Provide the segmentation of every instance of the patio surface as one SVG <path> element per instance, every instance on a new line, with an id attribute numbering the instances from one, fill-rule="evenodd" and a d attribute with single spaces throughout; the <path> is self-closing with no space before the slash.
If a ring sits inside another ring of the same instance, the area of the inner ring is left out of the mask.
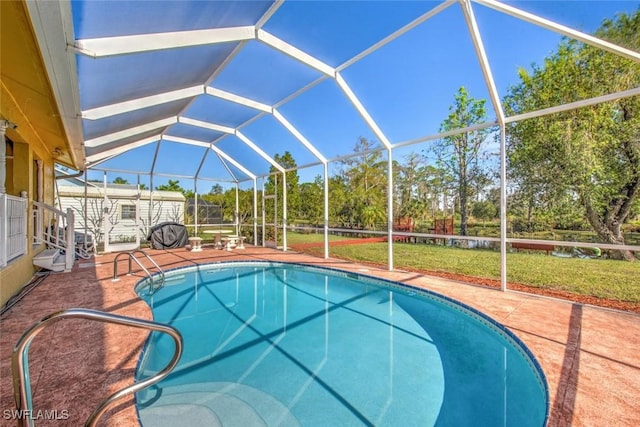
<path id="1" fill-rule="evenodd" d="M 146 250 L 164 269 L 223 260 L 267 260 L 306 263 L 364 273 L 431 290 L 449 296 L 476 308 L 510 328 L 529 347 L 540 363 L 546 375 L 550 391 L 550 426 L 640 426 L 640 315 L 616 311 L 514 292 L 503 292 L 448 280 L 399 271 L 391 272 L 335 259 L 325 260 L 294 252 L 284 252 L 247 245 L 247 250 L 221 251 L 205 246 L 201 253 L 184 250 Z M 82 424 L 102 399 L 132 382 L 136 364 L 146 336 L 146 331 L 75 319 L 65 319 L 46 329 L 34 340 L 30 350 L 30 372 L 35 410 L 46 410 L 58 420 L 39 420 L 36 425 L 77 426 Z M 131 276 L 122 275 L 117 283 L 112 281 L 114 253 L 76 262 L 72 272 L 51 274 L 1 317 L 0 332 L 0 425 L 15 426 L 5 410 L 14 408 L 10 362 L 12 348 L 23 331 L 37 320 L 55 311 L 70 308 L 90 308 L 123 315 L 151 319 L 150 309 L 133 293 L 133 284 L 144 275 L 138 270 Z M 138 426 L 132 398 L 125 398 L 104 416 L 100 426 Z M 119 270 L 124 272 L 126 263 L 122 260 Z"/>

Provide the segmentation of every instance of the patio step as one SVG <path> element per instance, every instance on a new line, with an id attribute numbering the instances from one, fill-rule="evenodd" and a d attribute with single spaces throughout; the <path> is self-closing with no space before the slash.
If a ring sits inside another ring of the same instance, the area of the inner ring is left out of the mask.
<path id="1" fill-rule="evenodd" d="M 65 256 L 57 249 L 47 249 L 42 252 L 33 258 L 33 264 L 38 267 L 50 270 L 57 272 L 61 272 L 65 270 Z"/>

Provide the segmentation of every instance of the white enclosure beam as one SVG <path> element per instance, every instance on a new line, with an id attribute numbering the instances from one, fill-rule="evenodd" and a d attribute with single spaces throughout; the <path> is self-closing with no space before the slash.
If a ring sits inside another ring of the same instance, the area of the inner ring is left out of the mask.
<path id="1" fill-rule="evenodd" d="M 153 183 L 153 178 L 160 148 L 162 144 L 162 143 L 161 139 L 156 145 L 156 149 L 155 149 L 150 170 L 150 179 L 151 186 L 150 188 L 152 192 L 154 190 Z"/>
<path id="2" fill-rule="evenodd" d="M 227 172 L 232 178 L 235 183 L 237 184 L 239 182 L 237 178 L 231 169 L 227 164 L 223 158 L 218 154 L 216 155 Z"/>
<path id="3" fill-rule="evenodd" d="M 348 85 L 340 73 L 337 73 L 335 79 L 338 85 L 372 131 L 383 145 L 387 149 L 391 148 L 390 142 L 372 118 Z"/>
<path id="4" fill-rule="evenodd" d="M 216 97 L 245 106 L 265 112 L 271 113 L 272 107 L 263 103 L 246 98 L 232 93 L 208 86 L 205 90 L 206 94 Z"/>
<path id="5" fill-rule="evenodd" d="M 495 82 L 478 27 L 470 0 L 459 0 L 465 19 L 483 75 L 485 82 L 487 86 L 490 98 L 497 116 L 498 123 L 502 126 L 505 122 L 505 116 L 501 101 Z"/>
<path id="6" fill-rule="evenodd" d="M 501 291 L 507 291 L 507 228 L 506 216 L 507 196 L 506 187 L 507 183 L 506 166 L 506 136 L 505 115 L 500 97 L 497 90 L 489 62 L 485 51 L 484 46 L 470 0 L 460 0 L 460 4 L 466 21 L 483 74 L 489 93 L 490 98 L 497 116 L 497 120 L 500 126 L 500 211 L 501 215 L 500 220 L 500 260 L 501 282 Z"/>
<path id="7" fill-rule="evenodd" d="M 640 63 L 640 53 L 603 40 L 593 36 L 546 19 L 494 0 L 472 0 L 475 2 L 523 20 L 588 44 L 608 51 L 635 61 Z"/>
<path id="8" fill-rule="evenodd" d="M 292 100 L 311 89 L 322 82 L 331 77 L 326 75 L 322 75 L 316 79 L 293 93 L 284 98 L 275 104 L 274 104 L 273 108 L 278 108 Z"/>
<path id="9" fill-rule="evenodd" d="M 94 167 L 107 161 L 116 156 L 118 154 L 112 154 L 112 155 L 102 158 L 98 158 L 91 162 L 87 159 L 87 161 L 85 165 L 87 169 L 94 168 Z"/>
<path id="10" fill-rule="evenodd" d="M 254 180 L 256 179 L 256 175 L 250 171 L 234 159 L 221 150 L 217 146 L 211 145 L 210 149 L 216 153 L 216 154 L 230 163 L 249 177 Z"/>
<path id="11" fill-rule="evenodd" d="M 123 130 L 85 141 L 85 147 L 95 147 L 129 137 L 168 126 L 177 123 L 178 120 L 176 116 L 170 117 Z"/>
<path id="12" fill-rule="evenodd" d="M 258 29 L 262 28 L 273 15 L 280 7 L 284 2 L 284 0 L 276 0 L 265 13 L 256 24 L 256 28 Z"/>
<path id="13" fill-rule="evenodd" d="M 239 27 L 220 28 L 186 31 L 110 37 L 77 40 L 70 47 L 79 53 L 96 58 L 101 57 L 169 49 L 194 46 L 234 42 L 238 42 L 255 38 L 255 26 L 243 26 Z"/>
<path id="14" fill-rule="evenodd" d="M 204 87 L 200 85 L 172 91 L 112 104 L 82 111 L 81 116 L 86 119 L 95 120 L 141 109 L 155 106 L 182 99 L 191 98 L 200 95 L 204 93 Z"/>
<path id="15" fill-rule="evenodd" d="M 276 162 L 272 157 L 267 154 L 248 138 L 243 134 L 239 131 L 236 131 L 235 134 L 238 138 L 255 151 L 259 155 L 280 172 L 284 172 L 284 168 Z"/>
<path id="16" fill-rule="evenodd" d="M 342 71 L 348 67 L 401 36 L 455 3 L 458 0 L 448 0 L 439 4 L 435 7 L 413 21 L 363 51 L 344 63 L 337 67 L 338 72 Z"/>
<path id="17" fill-rule="evenodd" d="M 129 150 L 155 142 L 160 141 L 161 135 L 155 135 L 150 137 L 149 137 L 136 141 L 117 147 L 105 150 L 91 155 L 86 157 L 87 163 L 94 163 L 92 166 L 95 166 L 95 163 L 102 160 L 111 157 L 121 154 Z"/>
<path id="18" fill-rule="evenodd" d="M 307 140 L 279 111 L 273 109 L 273 116 L 301 143 L 319 160 L 323 163 L 327 162 L 326 158 L 318 151 L 316 147 Z"/>
<path id="19" fill-rule="evenodd" d="M 490 127 L 496 126 L 498 122 L 494 121 L 487 122 L 476 124 L 462 128 L 452 130 L 435 134 L 428 135 L 413 139 L 400 142 L 392 145 L 394 149 L 407 146 L 413 145 L 431 140 L 435 140 L 452 136 L 460 134 L 474 131 L 484 129 Z"/>
<path id="20" fill-rule="evenodd" d="M 209 150 L 205 150 L 205 151 L 200 162 L 195 174 L 195 179 L 194 183 L 196 183 L 199 177 L 201 171 L 203 167 L 207 157 L 209 153 Z M 209 146 L 210 148 L 210 143 Z"/>
<path id="21" fill-rule="evenodd" d="M 279 51 L 299 61 L 320 72 L 329 76 L 334 77 L 336 73 L 335 69 L 312 56 L 295 47 L 265 31 L 261 29 L 257 31 L 257 39 Z"/>
<path id="22" fill-rule="evenodd" d="M 201 141 L 188 138 L 172 136 L 173 135 L 162 135 L 162 140 L 172 142 L 208 148 L 210 147 L 210 143 L 205 141 Z"/>
<path id="23" fill-rule="evenodd" d="M 640 96 L 640 87 L 632 89 L 578 101 L 557 106 L 547 108 L 535 111 L 524 113 L 508 117 L 505 119 L 506 123 L 514 122 L 542 116 L 545 116 L 561 112 L 598 104 L 624 98 L 635 96 Z"/>
<path id="24" fill-rule="evenodd" d="M 177 122 L 193 126 L 211 130 L 223 133 L 230 134 L 234 134 L 235 129 L 228 127 L 212 123 L 202 121 L 184 117 L 179 117 Z"/>

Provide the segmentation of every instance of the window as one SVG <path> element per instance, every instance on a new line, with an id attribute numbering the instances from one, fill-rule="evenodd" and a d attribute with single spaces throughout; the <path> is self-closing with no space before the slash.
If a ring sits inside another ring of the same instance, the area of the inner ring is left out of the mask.
<path id="1" fill-rule="evenodd" d="M 121 220 L 135 220 L 136 216 L 136 209 L 135 205 L 122 205 L 121 208 L 121 214 L 120 216 Z"/>

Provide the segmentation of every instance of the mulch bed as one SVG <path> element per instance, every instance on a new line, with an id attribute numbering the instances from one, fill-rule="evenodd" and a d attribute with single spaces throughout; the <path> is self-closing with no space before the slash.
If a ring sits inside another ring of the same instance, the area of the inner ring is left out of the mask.
<path id="1" fill-rule="evenodd" d="M 637 303 L 600 298 L 593 296 L 578 294 L 566 291 L 535 287 L 523 284 L 509 282 L 507 286 L 511 290 L 563 299 L 577 303 L 590 305 L 631 312 L 636 313 L 640 313 L 640 303 Z M 439 277 L 486 287 L 500 289 L 500 280 L 469 276 L 461 274 L 426 269 L 406 268 L 401 269 L 425 275 Z M 367 243 L 372 243 L 386 241 L 385 237 L 377 238 L 353 239 L 330 242 L 330 246 L 338 246 Z M 306 252 L 305 249 L 316 247 L 322 247 L 324 243 L 306 243 L 291 245 L 291 248 L 300 252 Z M 361 264 L 379 268 L 386 268 L 386 264 L 357 261 Z M 349 259 L 333 256 L 334 258 L 343 259 L 350 261 Z M 318 254 L 311 253 L 313 256 Z"/>

